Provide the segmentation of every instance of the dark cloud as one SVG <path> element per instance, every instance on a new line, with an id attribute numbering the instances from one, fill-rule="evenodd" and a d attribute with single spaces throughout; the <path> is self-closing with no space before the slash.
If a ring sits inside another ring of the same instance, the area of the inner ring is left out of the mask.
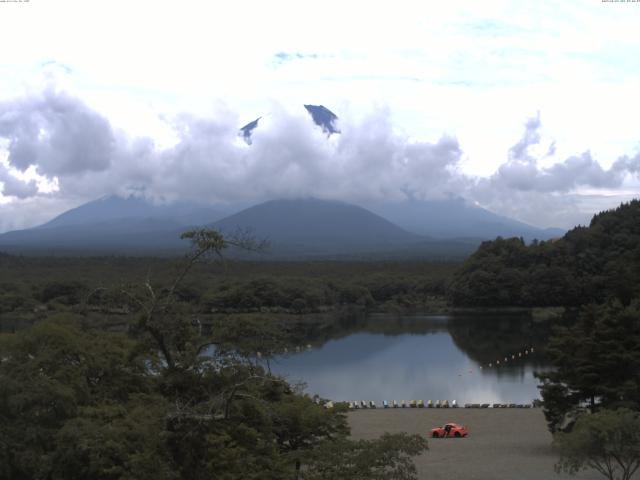
<path id="1" fill-rule="evenodd" d="M 47 88 L 39 95 L 0 103 L 0 136 L 8 140 L 8 163 L 22 172 L 34 164 L 39 174 L 47 176 L 65 175 L 87 171 L 100 171 L 109 168 L 115 146 L 115 138 L 109 122 L 78 99 L 52 88 Z"/>
<path id="2" fill-rule="evenodd" d="M 11 197 L 12 196 L 21 199 L 27 198 L 36 195 L 38 192 L 38 188 L 36 182 L 33 180 L 26 182 L 23 181 L 10 174 L 10 173 L 4 166 L 0 164 L 0 182 L 2 185 L 0 192 L 2 195 Z"/>

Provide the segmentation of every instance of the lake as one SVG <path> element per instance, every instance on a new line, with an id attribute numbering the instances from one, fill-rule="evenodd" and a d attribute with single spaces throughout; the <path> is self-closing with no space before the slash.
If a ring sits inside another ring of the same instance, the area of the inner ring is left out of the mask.
<path id="1" fill-rule="evenodd" d="M 450 400 L 455 399 L 459 403 L 528 403 L 540 397 L 534 372 L 543 370 L 547 367 L 540 353 L 548 336 L 548 325 L 534 323 L 528 316 L 414 316 L 373 315 L 356 328 L 347 329 L 342 335 L 300 352 L 278 357 L 271 361 L 271 369 L 293 383 L 305 382 L 308 393 L 337 401 L 372 400 L 379 404 L 383 400 Z"/>

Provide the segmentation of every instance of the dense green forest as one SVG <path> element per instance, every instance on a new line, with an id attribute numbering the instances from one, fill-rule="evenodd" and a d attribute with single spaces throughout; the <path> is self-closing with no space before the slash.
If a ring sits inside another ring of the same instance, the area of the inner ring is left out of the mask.
<path id="1" fill-rule="evenodd" d="M 299 322 L 303 316 L 307 325 L 315 319 L 322 321 L 322 313 L 356 309 L 395 312 L 411 310 L 442 310 L 446 308 L 444 297 L 447 283 L 457 265 L 448 263 L 408 262 L 351 263 L 331 262 L 278 263 L 226 261 L 222 263 L 196 264 L 175 292 L 179 304 L 202 323 L 209 324 L 222 318 L 251 314 L 275 321 Z M 106 328 L 124 328 L 138 308 L 124 292 L 148 281 L 158 290 L 167 289 L 181 264 L 180 259 L 113 257 L 84 258 L 64 257 L 23 257 L 0 255 L 0 332 L 14 332 L 62 311 L 81 315 L 85 323 Z"/>
<path id="2" fill-rule="evenodd" d="M 640 294 L 640 201 L 634 200 L 615 209 L 595 215 L 588 227 L 579 226 L 571 230 L 561 239 L 539 242 L 535 241 L 529 245 L 519 238 L 501 239 L 483 243 L 455 274 L 448 291 L 448 296 L 452 304 L 460 306 L 565 306 L 574 307 L 594 302 L 601 303 L 612 296 L 627 304 Z"/>
<path id="3" fill-rule="evenodd" d="M 65 277 L 62 271 L 53 283 L 41 275 L 17 271 L 18 285 L 6 281 L 4 295 L 45 306 L 43 318 L 31 327 L 0 336 L 0 479 L 150 479 L 306 479 L 311 480 L 354 479 L 415 479 L 416 470 L 411 458 L 427 449 L 426 439 L 416 435 L 384 435 L 377 440 L 351 441 L 343 404 L 328 409 L 282 379 L 272 375 L 244 351 L 242 336 L 261 342 L 261 349 L 276 341 L 278 332 L 261 322 L 230 322 L 226 338 L 214 337 L 202 331 L 182 285 L 202 259 L 211 254 L 221 254 L 228 242 L 215 231 L 188 232 L 194 250 L 184 259 L 171 267 L 163 282 L 156 284 L 144 277 L 136 283 L 124 281 L 116 291 L 92 285 L 91 280 L 107 282 L 96 272 L 88 271 L 86 278 Z M 91 304 L 101 308 L 113 301 L 111 308 L 122 308 L 127 328 L 112 333 L 87 320 Z M 30 260 L 3 258 L 10 262 L 26 262 Z"/>

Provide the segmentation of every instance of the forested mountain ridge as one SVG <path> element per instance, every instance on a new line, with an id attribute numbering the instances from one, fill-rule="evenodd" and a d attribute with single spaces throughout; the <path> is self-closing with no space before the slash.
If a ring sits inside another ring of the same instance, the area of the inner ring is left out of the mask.
<path id="1" fill-rule="evenodd" d="M 450 300 L 453 304 L 461 306 L 576 306 L 594 302 L 600 303 L 609 297 L 616 297 L 626 304 L 640 293 L 640 200 L 634 200 L 613 210 L 602 212 L 594 216 L 588 227 L 579 226 L 571 230 L 560 239 L 543 242 L 532 242 L 528 247 L 521 238 L 504 239 L 500 237 L 493 241 L 484 242 L 456 273 L 448 291 Z"/>

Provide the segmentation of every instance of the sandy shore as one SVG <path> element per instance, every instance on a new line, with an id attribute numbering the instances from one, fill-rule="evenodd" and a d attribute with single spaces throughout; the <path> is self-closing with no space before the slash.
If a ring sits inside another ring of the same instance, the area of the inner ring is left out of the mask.
<path id="1" fill-rule="evenodd" d="M 415 459 L 420 479 L 437 480 L 441 479 L 500 480 L 595 479 L 602 478 L 598 473 L 590 471 L 573 476 L 555 474 L 553 466 L 557 459 L 551 447 L 552 438 L 546 427 L 545 420 L 541 409 L 381 409 L 349 412 L 349 420 L 352 430 L 352 436 L 357 439 L 369 439 L 377 437 L 385 432 L 429 435 L 430 429 L 450 421 L 468 426 L 470 433 L 469 438 L 429 439 L 429 451 Z"/>

